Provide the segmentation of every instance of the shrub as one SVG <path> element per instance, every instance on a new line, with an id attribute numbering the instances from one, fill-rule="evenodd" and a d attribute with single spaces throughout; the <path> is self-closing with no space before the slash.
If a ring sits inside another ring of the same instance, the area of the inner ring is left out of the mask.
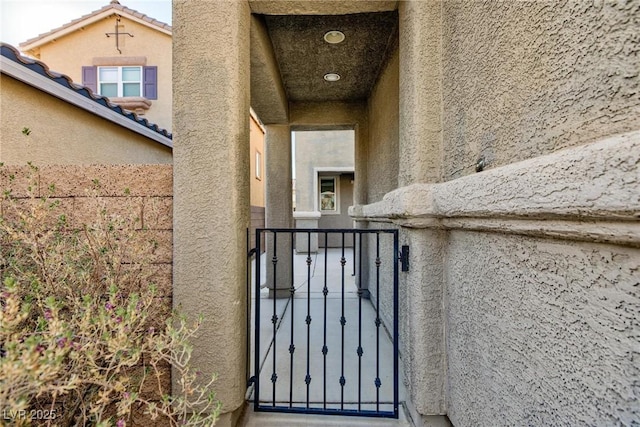
<path id="1" fill-rule="evenodd" d="M 153 280 L 152 258 L 158 244 L 141 227 L 141 219 L 134 216 L 110 214 L 94 190 L 87 195 L 96 207 L 95 217 L 81 224 L 69 223 L 70 214 L 55 196 L 55 189 L 52 185 L 49 196 L 17 198 L 8 190 L 3 193 L 0 226 L 0 272 L 1 276 L 0 313 L 0 417 L 16 425 L 44 424 L 54 426 L 125 426 L 141 415 L 162 421 L 162 425 L 213 425 L 221 408 L 210 388 L 215 378 L 205 379 L 190 366 L 191 350 L 189 343 L 199 327 L 173 312 L 163 323 L 158 321 L 158 296 Z M 173 370 L 180 392 L 172 395 L 169 390 L 170 366 Z"/>

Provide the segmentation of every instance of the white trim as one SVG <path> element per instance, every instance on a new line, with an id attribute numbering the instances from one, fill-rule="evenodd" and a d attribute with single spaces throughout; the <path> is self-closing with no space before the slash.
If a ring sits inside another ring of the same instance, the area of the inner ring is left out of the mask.
<path id="1" fill-rule="evenodd" d="M 321 186 L 322 180 L 333 181 L 334 195 L 334 209 L 329 209 L 323 210 L 320 204 L 320 211 L 322 215 L 340 215 L 341 211 L 340 202 L 340 175 L 324 175 L 324 174 L 318 177 L 319 184 L 317 189 L 318 199 L 322 195 L 321 191 Z"/>
<path id="2" fill-rule="evenodd" d="M 318 179 L 319 173 L 329 173 L 327 174 L 336 173 L 355 173 L 354 167 L 336 167 L 328 166 L 326 167 L 314 167 L 313 170 L 313 205 L 314 211 L 320 212 L 318 204 L 319 196 L 318 191 L 319 187 L 319 183 Z M 337 197 L 337 203 L 339 200 L 339 194 Z M 330 213 L 325 212 L 325 214 L 334 215 Z M 339 215 L 340 210 L 338 208 L 337 212 Z M 338 207 L 340 207 L 338 202 Z"/>
<path id="3" fill-rule="evenodd" d="M 169 147 L 173 148 L 171 139 L 168 138 L 149 128 L 126 117 L 74 91 L 62 85 L 3 56 L 0 56 L 0 71 L 27 84 L 43 91 L 62 100 L 132 131 Z"/>
<path id="4" fill-rule="evenodd" d="M 266 132 L 264 124 L 262 122 L 255 112 L 251 106 L 250 108 L 250 116 L 254 121 L 258 127 L 259 127 L 263 134 L 267 133 Z"/>
<path id="5" fill-rule="evenodd" d="M 254 157 L 255 165 L 255 179 L 262 181 L 263 165 L 262 154 L 260 150 L 256 149 L 255 150 L 255 159 Z"/>

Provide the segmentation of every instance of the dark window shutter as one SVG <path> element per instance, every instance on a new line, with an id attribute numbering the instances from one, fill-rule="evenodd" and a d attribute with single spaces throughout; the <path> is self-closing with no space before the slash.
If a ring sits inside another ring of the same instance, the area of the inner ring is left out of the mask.
<path id="1" fill-rule="evenodd" d="M 97 85 L 97 67 L 93 66 L 82 66 L 82 85 L 91 89 L 94 94 L 98 94 Z"/>
<path id="2" fill-rule="evenodd" d="M 143 96 L 148 99 L 157 99 L 157 66 L 144 66 L 143 69 L 143 84 L 144 88 L 143 92 Z"/>

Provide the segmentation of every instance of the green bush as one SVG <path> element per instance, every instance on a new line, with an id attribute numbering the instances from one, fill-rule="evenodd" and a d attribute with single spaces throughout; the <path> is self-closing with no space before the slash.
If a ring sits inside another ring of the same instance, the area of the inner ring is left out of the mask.
<path id="1" fill-rule="evenodd" d="M 53 194 L 47 197 L 16 198 L 8 191 L 3 192 L 0 225 L 0 272 L 1 276 L 0 315 L 0 419 L 13 425 L 41 424 L 55 426 L 123 426 L 132 424 L 134 417 L 161 418 L 163 425 L 213 425 L 221 407 L 210 388 L 215 378 L 204 378 L 190 366 L 191 350 L 189 343 L 199 326 L 174 313 L 164 322 L 158 320 L 158 298 L 150 263 L 158 244 L 141 229 L 140 218 L 114 215 L 107 212 L 101 199 L 90 191 L 89 200 L 95 201 L 96 213 L 93 219 L 82 224 L 70 224 L 70 214 Z M 171 368 L 180 393 L 172 394 L 167 385 Z"/>

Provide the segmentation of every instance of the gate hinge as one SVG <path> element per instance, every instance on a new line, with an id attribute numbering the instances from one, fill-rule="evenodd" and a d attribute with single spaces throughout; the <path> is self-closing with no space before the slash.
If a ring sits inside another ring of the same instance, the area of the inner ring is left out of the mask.
<path id="1" fill-rule="evenodd" d="M 248 380 L 247 387 L 248 387 L 254 384 L 256 380 L 256 378 L 257 377 L 253 376 Z"/>
<path id="2" fill-rule="evenodd" d="M 249 258 L 257 253 L 257 248 L 252 248 L 248 253 L 248 258 Z"/>
<path id="3" fill-rule="evenodd" d="M 409 246 L 407 245 L 402 245 L 398 260 L 400 261 L 401 265 L 401 271 L 406 272 L 410 271 L 409 270 Z"/>

